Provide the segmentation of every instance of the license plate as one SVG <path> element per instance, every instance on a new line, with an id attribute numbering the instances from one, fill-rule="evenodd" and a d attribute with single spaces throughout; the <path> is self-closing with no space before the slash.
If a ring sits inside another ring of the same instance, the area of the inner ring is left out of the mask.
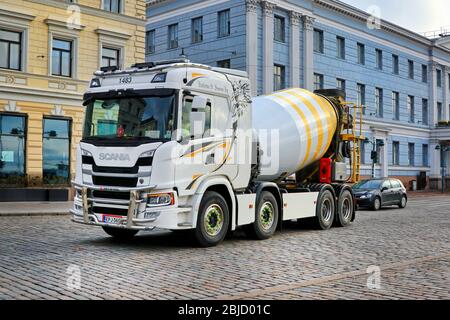
<path id="1" fill-rule="evenodd" d="M 103 217 L 103 221 L 104 223 L 113 224 L 119 224 L 124 218 L 122 216 L 110 215 L 105 215 L 104 213 Z"/>

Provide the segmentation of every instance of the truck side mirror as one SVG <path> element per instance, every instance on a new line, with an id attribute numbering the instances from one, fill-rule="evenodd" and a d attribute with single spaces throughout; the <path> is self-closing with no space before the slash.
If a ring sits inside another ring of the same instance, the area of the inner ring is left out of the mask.
<path id="1" fill-rule="evenodd" d="M 192 111 L 190 114 L 190 136 L 193 137 L 198 137 L 203 135 L 205 128 L 205 122 L 206 118 L 205 113 L 204 111 L 198 112 Z"/>

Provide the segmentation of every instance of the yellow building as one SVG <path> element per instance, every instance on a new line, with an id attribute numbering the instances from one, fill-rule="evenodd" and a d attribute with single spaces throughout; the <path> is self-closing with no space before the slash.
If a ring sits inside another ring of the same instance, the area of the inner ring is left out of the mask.
<path id="1" fill-rule="evenodd" d="M 138 62 L 143 62 L 145 58 L 145 0 L 1 0 L 0 5 L 0 201 L 34 200 L 49 200 L 67 197 L 67 189 L 75 170 L 76 146 L 81 138 L 83 117 L 82 96 L 94 71 L 103 66 L 117 65 L 122 68 Z"/>

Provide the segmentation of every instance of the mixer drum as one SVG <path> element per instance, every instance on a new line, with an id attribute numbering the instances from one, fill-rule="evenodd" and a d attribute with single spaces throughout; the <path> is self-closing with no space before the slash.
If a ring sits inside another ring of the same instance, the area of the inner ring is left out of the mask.
<path id="1" fill-rule="evenodd" d="M 260 163 L 260 174 L 257 180 L 268 181 L 274 181 L 301 170 L 310 164 L 322 158 L 329 148 L 337 128 L 338 118 L 334 107 L 328 100 L 307 90 L 296 88 L 276 92 L 270 95 L 256 97 L 252 99 L 253 113 L 253 127 L 256 131 L 261 150 Z"/>

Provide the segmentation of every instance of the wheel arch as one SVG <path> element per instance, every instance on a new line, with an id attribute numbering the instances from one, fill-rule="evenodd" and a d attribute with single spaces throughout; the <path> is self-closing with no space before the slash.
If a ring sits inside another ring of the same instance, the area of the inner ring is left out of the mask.
<path id="1" fill-rule="evenodd" d="M 234 230 L 236 227 L 236 201 L 233 189 L 231 184 L 227 178 L 223 176 L 218 176 L 211 178 L 204 181 L 200 184 L 194 196 L 192 208 L 193 212 L 192 217 L 192 225 L 195 229 L 201 201 L 204 195 L 208 191 L 213 191 L 218 193 L 223 196 L 228 206 L 229 210 L 230 218 L 230 222 L 229 226 L 230 230 Z"/>

